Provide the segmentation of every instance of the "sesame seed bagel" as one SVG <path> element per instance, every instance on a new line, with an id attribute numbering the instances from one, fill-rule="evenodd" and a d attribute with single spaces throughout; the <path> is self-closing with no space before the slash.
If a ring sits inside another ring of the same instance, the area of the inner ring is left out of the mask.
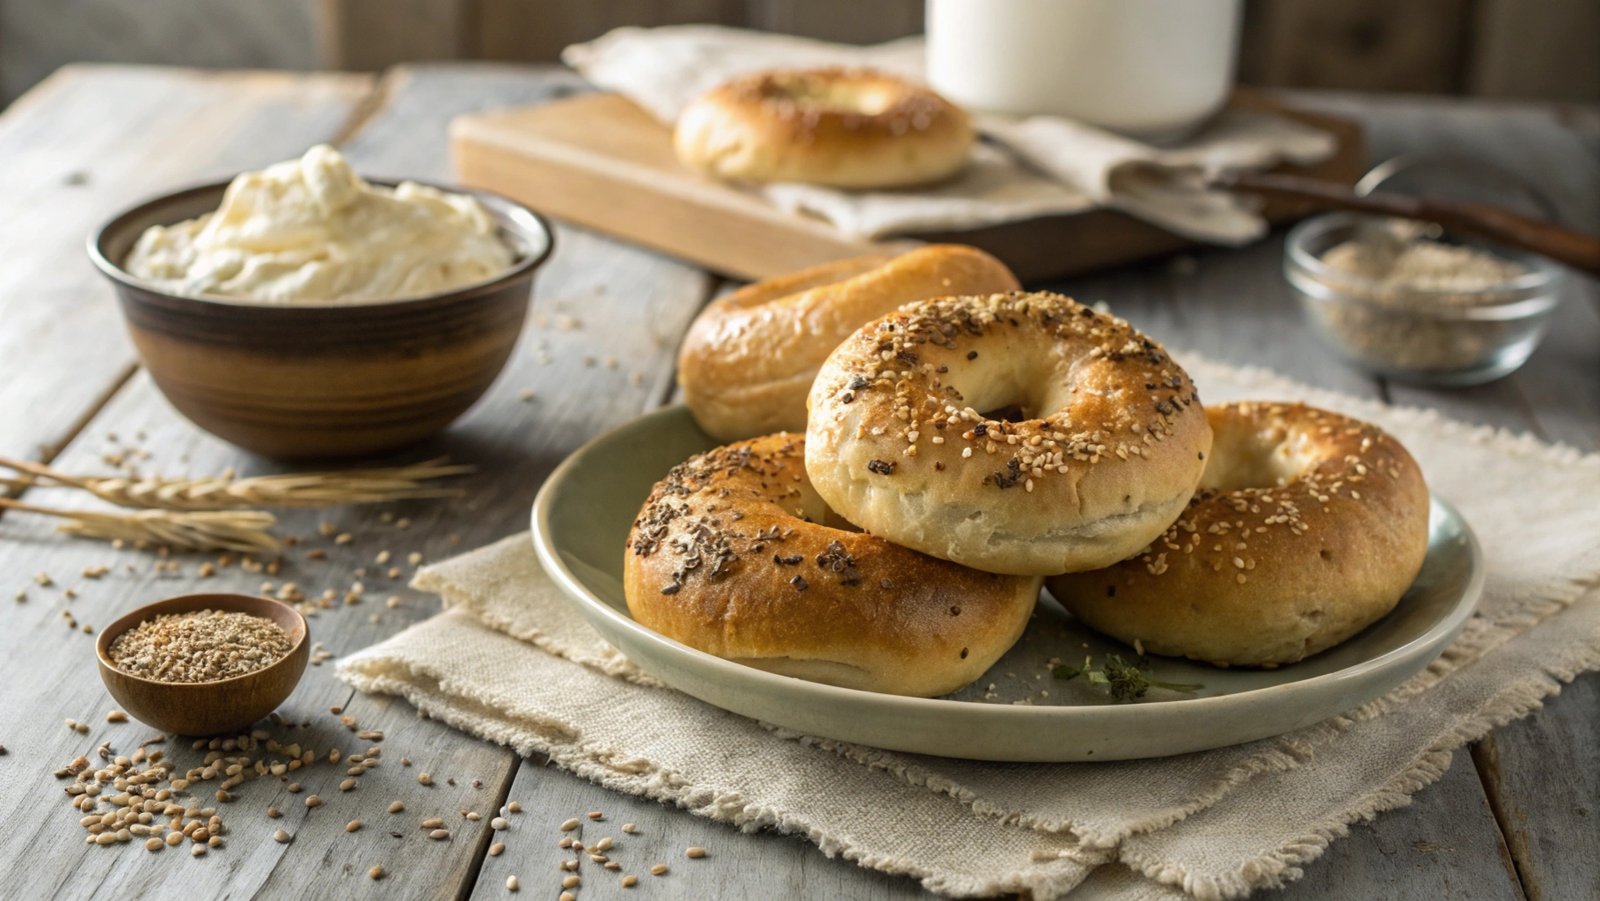
<path id="1" fill-rule="evenodd" d="M 840 686 L 901 695 L 932 696 L 949 693 L 976 679 L 1017 641 L 1034 607 L 1042 580 L 983 573 L 919 554 L 874 536 L 822 524 L 834 518 L 805 477 L 803 436 L 777 434 L 714 449 L 675 467 L 651 492 L 631 530 L 624 568 L 625 595 L 633 618 L 647 627 L 699 650 L 767 671 Z"/>
<path id="2" fill-rule="evenodd" d="M 929 89 L 885 73 L 866 69 L 769 70 L 732 80 L 695 99 L 680 115 L 674 133 L 675 152 L 685 165 L 724 179 L 754 182 L 800 182 L 854 189 L 887 188 L 924 184 L 947 178 L 963 167 L 975 136 L 965 112 Z"/>
<path id="3" fill-rule="evenodd" d="M 1396 440 L 1373 425 L 1301 404 L 1237 403 L 1207 408 L 1216 440 L 1199 491 L 1176 523 L 1139 555 L 1110 568 L 1050 579 L 1050 590 L 1065 607 L 1093 628 L 1158 654 L 1187 657 L 1220 665 L 1270 666 L 1296 662 L 1344 641 L 1390 612 L 1420 571 L 1428 544 L 1428 492 L 1418 465 Z"/>
<path id="4" fill-rule="evenodd" d="M 755 283 L 709 304 L 693 323 L 679 352 L 678 378 L 686 401 L 697 422 L 710 435 L 725 441 L 788 430 L 803 431 L 807 424 L 806 398 L 817 372 L 830 352 L 862 325 L 910 301 L 947 294 L 987 293 L 1017 289 L 1017 280 L 1004 264 L 982 251 L 959 245 L 931 245 L 900 254 L 879 254 L 834 262 Z"/>
<path id="5" fill-rule="evenodd" d="M 863 327 L 829 356 L 810 391 L 806 466 L 817 492 L 842 516 L 876 535 L 940 558 L 991 572 L 1044 575 L 1100 568 L 1135 553 L 1163 531 L 1182 510 L 1197 485 L 1212 436 L 1192 381 L 1159 345 L 1125 324 L 1057 293 L 1020 293 L 948 297 L 914 303 Z"/>

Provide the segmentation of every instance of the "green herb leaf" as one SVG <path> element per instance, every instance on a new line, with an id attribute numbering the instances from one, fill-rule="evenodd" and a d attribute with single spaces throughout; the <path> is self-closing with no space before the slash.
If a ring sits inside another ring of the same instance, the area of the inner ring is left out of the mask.
<path id="1" fill-rule="evenodd" d="M 1151 678 L 1147 672 L 1149 661 L 1142 656 L 1130 662 L 1118 654 L 1108 654 L 1100 668 L 1094 667 L 1092 657 L 1086 657 L 1082 669 L 1060 664 L 1052 669 L 1052 674 L 1056 679 L 1069 680 L 1082 676 L 1088 684 L 1107 687 L 1111 698 L 1120 703 L 1130 702 L 1143 698 L 1152 686 L 1178 692 L 1193 692 L 1203 687 L 1199 684 L 1168 682 Z"/>

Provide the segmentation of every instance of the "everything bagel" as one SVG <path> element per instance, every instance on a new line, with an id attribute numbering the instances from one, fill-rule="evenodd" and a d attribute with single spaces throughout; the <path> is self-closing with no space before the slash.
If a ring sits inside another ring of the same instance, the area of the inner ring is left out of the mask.
<path id="1" fill-rule="evenodd" d="M 832 508 L 867 531 L 925 553 L 991 572 L 1041 575 L 1101 568 L 1135 553 L 1163 531 L 1183 509 L 1200 478 L 1212 436 L 1192 381 L 1161 347 L 1124 323 L 1056 293 L 1015 293 L 942 298 L 911 304 L 860 329 L 829 356 L 811 390 L 805 466 L 817 491 Z"/>
<path id="2" fill-rule="evenodd" d="M 699 455 L 673 469 L 653 490 L 631 530 L 624 571 L 625 594 L 634 620 L 701 651 L 761 669 L 840 686 L 902 695 L 933 696 L 951 692 L 976 679 L 1017 641 L 1034 607 L 1042 579 L 986 574 L 898 547 L 879 537 L 822 524 L 832 516 L 805 476 L 803 437 L 781 434 L 725 446 Z"/>
<path id="3" fill-rule="evenodd" d="M 1344 641 L 1391 611 L 1420 571 L 1428 544 L 1428 491 L 1416 462 L 1395 439 L 1371 424 L 1300 404 L 1236 403 L 1207 409 L 1216 440 L 1200 489 L 1175 524 L 1138 555 L 1111 568 L 1052 578 L 1049 589 L 1064 606 L 1092 627 L 1157 654 L 1186 657 L 1222 665 L 1270 666 L 1295 662 Z"/>
<path id="4" fill-rule="evenodd" d="M 695 319 L 680 349 L 678 372 L 685 399 L 701 428 L 723 441 L 787 430 L 802 431 L 806 428 L 806 397 L 818 370 L 831 351 L 862 325 L 910 301 L 936 296 L 1014 290 L 1019 284 L 1005 265 L 982 251 L 958 245 L 929 245 L 899 255 L 881 254 L 834 262 L 752 284 L 713 302 Z"/>

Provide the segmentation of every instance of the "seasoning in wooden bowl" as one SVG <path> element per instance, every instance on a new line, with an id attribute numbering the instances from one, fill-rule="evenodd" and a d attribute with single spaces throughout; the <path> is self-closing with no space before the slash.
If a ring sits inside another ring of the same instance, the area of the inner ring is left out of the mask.
<path id="1" fill-rule="evenodd" d="M 188 735 L 210 735 L 246 729 L 269 714 L 291 694 L 310 659 L 309 627 L 303 615 L 287 604 L 261 597 L 226 594 L 198 594 L 167 599 L 135 610 L 104 629 L 97 641 L 98 669 L 107 688 L 122 709 L 135 718 L 165 731 Z"/>
<path id="2" fill-rule="evenodd" d="M 110 657 L 117 668 L 132 675 L 163 682 L 189 683 L 218 681 L 261 670 L 283 658 L 294 647 L 285 631 L 269 618 L 242 612 L 207 609 L 157 616 L 118 636 L 110 645 Z"/>

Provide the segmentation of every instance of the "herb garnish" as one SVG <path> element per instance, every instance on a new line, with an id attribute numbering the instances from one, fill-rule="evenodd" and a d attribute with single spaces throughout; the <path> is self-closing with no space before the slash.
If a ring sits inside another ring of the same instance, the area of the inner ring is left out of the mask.
<path id="1" fill-rule="evenodd" d="M 1167 682 L 1155 679 L 1145 671 L 1149 665 L 1147 660 L 1140 658 L 1131 663 L 1125 660 L 1118 654 L 1107 654 L 1101 668 L 1093 667 L 1092 656 L 1086 656 L 1082 668 L 1060 665 L 1052 668 L 1052 675 L 1059 680 L 1069 680 L 1083 676 L 1090 685 L 1106 686 L 1113 700 L 1120 702 L 1127 702 L 1143 698 L 1150 688 L 1155 687 L 1173 691 L 1190 693 L 1202 688 L 1202 684 Z"/>

